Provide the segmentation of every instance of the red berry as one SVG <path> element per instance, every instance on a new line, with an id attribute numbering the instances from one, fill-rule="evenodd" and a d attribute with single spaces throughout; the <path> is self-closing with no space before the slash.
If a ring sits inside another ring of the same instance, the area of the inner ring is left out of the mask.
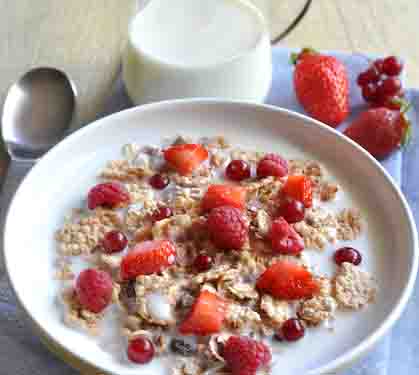
<path id="1" fill-rule="evenodd" d="M 396 77 L 389 77 L 384 80 L 377 88 L 377 92 L 380 98 L 391 97 L 397 94 L 398 94 L 401 89 L 401 81 Z"/>
<path id="2" fill-rule="evenodd" d="M 290 261 L 278 261 L 267 268 L 259 277 L 256 284 L 258 290 L 264 293 L 268 293 L 274 297 L 279 299 L 294 300 L 305 298 L 310 298 L 319 293 L 320 289 L 318 282 L 308 270 L 302 266 Z"/>
<path id="3" fill-rule="evenodd" d="M 208 271 L 212 266 L 213 260 L 210 256 L 203 254 L 201 254 L 197 256 L 194 261 L 193 266 L 198 272 L 203 272 Z"/>
<path id="4" fill-rule="evenodd" d="M 386 58 L 385 58 L 383 62 L 383 72 L 389 76 L 396 76 L 400 74 L 403 69 L 403 63 L 395 56 L 390 56 Z"/>
<path id="5" fill-rule="evenodd" d="M 288 223 L 295 223 L 303 220 L 305 215 L 305 207 L 303 203 L 295 199 L 285 199 L 281 204 L 278 211 L 278 215 L 283 217 Z"/>
<path id="6" fill-rule="evenodd" d="M 340 265 L 345 262 L 351 263 L 355 265 L 359 265 L 362 261 L 362 257 L 359 251 L 353 248 L 349 247 L 344 247 L 337 250 L 334 255 L 335 264 Z"/>
<path id="7" fill-rule="evenodd" d="M 198 144 L 178 144 L 170 147 L 164 151 L 164 158 L 179 174 L 184 175 L 189 175 L 201 165 L 208 157 L 208 151 L 202 145 Z"/>
<path id="8" fill-rule="evenodd" d="M 372 155 L 378 159 L 386 158 L 390 153 L 406 143 L 408 139 L 410 123 L 405 115 L 398 110 L 392 110 L 385 108 L 374 108 L 363 112 L 356 118 L 344 132 L 344 134 L 363 147 Z"/>
<path id="9" fill-rule="evenodd" d="M 216 294 L 204 289 L 196 299 L 185 319 L 179 326 L 179 332 L 183 335 L 193 334 L 195 335 L 204 336 L 216 333 L 220 331 L 224 322 L 228 307 L 228 302 Z"/>
<path id="10" fill-rule="evenodd" d="M 78 275 L 75 288 L 76 294 L 79 302 L 85 309 L 94 313 L 100 313 L 111 303 L 113 289 L 112 280 L 109 274 L 100 270 L 90 268 L 83 271 Z"/>
<path id="11" fill-rule="evenodd" d="M 215 184 L 208 187 L 207 191 L 202 199 L 201 206 L 204 211 L 208 211 L 214 208 L 222 206 L 233 206 L 242 209 L 245 207 L 247 191 L 245 187 L 239 186 L 232 186 L 219 184 Z"/>
<path id="12" fill-rule="evenodd" d="M 280 193 L 286 196 L 297 200 L 303 202 L 306 208 L 311 207 L 313 198 L 313 190 L 311 178 L 304 175 L 293 175 L 288 177 Z"/>
<path id="13" fill-rule="evenodd" d="M 243 213 L 237 208 L 230 206 L 222 206 L 213 209 L 210 213 L 207 220 L 207 225 L 211 240 L 219 249 L 241 249 L 248 237 L 248 223 Z"/>
<path id="14" fill-rule="evenodd" d="M 173 214 L 172 210 L 168 207 L 160 207 L 153 213 L 152 217 L 152 221 L 155 222 L 163 220 L 168 218 L 172 216 Z"/>
<path id="15" fill-rule="evenodd" d="M 108 208 L 114 208 L 128 204 L 130 201 L 130 196 L 128 192 L 122 184 L 114 182 L 107 183 L 102 183 L 95 186 L 89 191 L 87 200 L 89 209 L 94 209 L 100 206 Z"/>
<path id="16" fill-rule="evenodd" d="M 370 67 L 365 71 L 359 74 L 357 80 L 357 84 L 362 87 L 370 83 L 374 83 L 379 81 L 380 76 L 376 69 L 374 67 Z"/>
<path id="17" fill-rule="evenodd" d="M 271 227 L 269 235 L 271 242 L 272 249 L 276 252 L 282 254 L 289 254 L 296 255 L 300 253 L 304 248 L 304 242 L 303 240 L 293 227 L 291 227 L 283 217 L 279 217 L 273 221 Z"/>
<path id="18" fill-rule="evenodd" d="M 349 81 L 347 71 L 344 63 L 334 57 L 320 54 L 309 54 L 299 61 L 295 67 L 293 79 L 295 93 L 299 102 L 309 115 L 333 127 L 335 127 L 342 123 L 348 116 L 350 111 L 349 94 Z"/>
<path id="19" fill-rule="evenodd" d="M 386 99 L 384 102 L 380 103 L 381 104 L 379 105 L 392 110 L 399 110 L 402 108 L 403 104 L 403 103 L 400 96 L 394 96 Z"/>
<path id="20" fill-rule="evenodd" d="M 284 322 L 281 328 L 281 336 L 287 341 L 296 341 L 304 337 L 305 333 L 305 329 L 303 325 L 300 320 L 295 318 L 291 318 Z"/>
<path id="21" fill-rule="evenodd" d="M 170 182 L 168 177 L 160 174 L 154 174 L 149 180 L 150 185 L 155 189 L 161 190 L 165 188 L 169 183 Z"/>
<path id="22" fill-rule="evenodd" d="M 380 74 L 384 73 L 383 69 L 384 63 L 383 59 L 376 59 L 373 64 L 373 65 L 378 72 Z"/>
<path id="23" fill-rule="evenodd" d="M 139 337 L 129 342 L 127 353 L 128 357 L 132 362 L 141 364 L 145 364 L 149 362 L 153 359 L 155 351 L 154 347 L 152 343 L 148 338 L 144 337 Z"/>
<path id="24" fill-rule="evenodd" d="M 174 244 L 168 240 L 155 240 L 151 241 L 145 241 L 137 244 L 129 253 L 125 255 L 121 262 L 120 269 L 120 275 L 123 280 L 131 280 L 141 275 L 147 275 L 160 272 L 174 264 L 176 260 L 176 249 Z"/>
<path id="25" fill-rule="evenodd" d="M 271 176 L 279 177 L 283 177 L 288 174 L 288 163 L 285 159 L 280 156 L 276 154 L 267 154 L 260 160 L 257 166 L 257 176 L 260 178 Z"/>
<path id="26" fill-rule="evenodd" d="M 119 252 L 123 250 L 127 245 L 128 241 L 125 235 L 120 231 L 115 230 L 107 233 L 105 235 L 102 241 L 102 245 L 105 252 L 110 254 L 111 253 Z"/>
<path id="27" fill-rule="evenodd" d="M 269 364 L 272 358 L 270 350 L 264 343 L 257 341 L 245 336 L 230 336 L 230 337 L 225 344 L 223 351 L 223 356 L 229 369 L 233 375 L 255 375 L 259 369 Z"/>
<path id="28" fill-rule="evenodd" d="M 365 101 L 372 103 L 376 102 L 378 98 L 377 87 L 375 84 L 371 84 L 371 83 L 362 87 L 362 95 Z"/>
<path id="29" fill-rule="evenodd" d="M 228 165 L 225 172 L 227 177 L 232 180 L 237 181 L 241 181 L 250 177 L 251 173 L 250 165 L 244 161 L 242 160 L 232 160 Z"/>

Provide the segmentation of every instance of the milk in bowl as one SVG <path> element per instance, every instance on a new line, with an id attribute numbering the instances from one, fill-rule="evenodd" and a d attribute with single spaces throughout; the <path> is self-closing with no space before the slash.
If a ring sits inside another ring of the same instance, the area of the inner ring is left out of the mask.
<path id="1" fill-rule="evenodd" d="M 133 101 L 138 104 L 167 99 L 191 97 L 215 97 L 262 102 L 270 88 L 272 71 L 269 33 L 260 12 L 248 2 L 238 0 L 152 0 L 136 15 L 130 26 L 129 41 L 123 58 L 123 75 L 127 90 Z"/>

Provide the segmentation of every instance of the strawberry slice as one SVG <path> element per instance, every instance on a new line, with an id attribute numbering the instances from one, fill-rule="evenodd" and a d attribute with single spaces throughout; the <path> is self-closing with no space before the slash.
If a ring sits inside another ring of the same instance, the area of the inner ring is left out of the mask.
<path id="1" fill-rule="evenodd" d="M 176 255 L 176 249 L 173 243 L 167 240 L 157 240 L 153 241 L 145 241 L 138 244 L 123 258 L 120 267 L 120 273 L 123 280 L 130 280 L 135 278 L 140 275 L 146 275 L 159 272 L 172 265 L 175 263 Z"/>
<path id="2" fill-rule="evenodd" d="M 222 206 L 232 206 L 241 209 L 245 207 L 246 194 L 247 192 L 246 188 L 239 186 L 223 185 L 219 185 L 210 185 L 207 191 L 202 200 L 201 206 L 204 211 L 208 211 L 214 208 Z"/>
<path id="3" fill-rule="evenodd" d="M 198 296 L 185 320 L 181 324 L 179 328 L 179 332 L 184 335 L 191 334 L 202 336 L 204 336 L 216 333 L 220 331 L 226 314 L 228 305 L 225 300 L 213 293 L 207 290 L 203 290 Z"/>
<path id="4" fill-rule="evenodd" d="M 202 145 L 198 144 L 178 144 L 180 145 L 175 145 L 168 148 L 164 151 L 164 158 L 176 171 L 182 175 L 188 175 L 192 173 L 200 164 L 208 158 L 208 152 Z"/>
<path id="5" fill-rule="evenodd" d="M 303 202 L 305 207 L 312 207 L 312 185 L 311 180 L 309 177 L 302 175 L 293 175 L 288 177 L 281 191 L 284 194 L 299 201 Z"/>
<path id="6" fill-rule="evenodd" d="M 296 300 L 304 298 L 309 298 L 319 293 L 319 284 L 308 270 L 301 266 L 289 261 L 280 261 L 270 266 L 257 280 L 257 288 L 262 292 L 268 293 L 277 298 L 289 300 Z"/>

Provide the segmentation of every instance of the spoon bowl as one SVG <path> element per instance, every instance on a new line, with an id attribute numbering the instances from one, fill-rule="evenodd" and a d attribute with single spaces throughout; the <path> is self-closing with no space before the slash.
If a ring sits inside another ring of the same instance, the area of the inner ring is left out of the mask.
<path id="1" fill-rule="evenodd" d="M 2 135 L 8 151 L 12 159 L 21 160 L 36 160 L 62 139 L 73 119 L 76 105 L 76 88 L 66 74 L 54 68 L 40 67 L 28 72 L 10 88 L 4 106 L 2 122 Z"/>

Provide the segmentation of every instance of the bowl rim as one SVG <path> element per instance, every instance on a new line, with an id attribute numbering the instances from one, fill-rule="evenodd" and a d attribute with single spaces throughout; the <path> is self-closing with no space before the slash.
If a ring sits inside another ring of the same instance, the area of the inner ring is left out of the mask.
<path id="1" fill-rule="evenodd" d="M 71 134 L 45 154 L 26 176 L 17 190 L 9 206 L 5 221 L 3 239 L 3 249 L 6 273 L 18 302 L 32 322 L 48 339 L 60 346 L 82 362 L 87 363 L 105 373 L 110 372 L 99 364 L 93 363 L 82 354 L 68 351 L 53 334 L 47 331 L 31 313 L 30 306 L 26 305 L 19 291 L 15 286 L 13 269 L 9 264 L 8 249 L 12 248 L 8 234 L 10 232 L 11 214 L 18 199 L 23 186 L 38 169 L 55 157 L 56 153 L 60 152 L 61 148 L 81 137 L 88 136 L 92 133 L 97 132 L 100 127 L 104 126 L 106 121 L 112 120 L 117 121 L 121 117 L 138 112 L 151 111 L 173 106 L 178 107 L 193 105 L 199 106 L 206 105 L 224 105 L 277 112 L 283 115 L 296 118 L 302 121 L 308 122 L 320 128 L 322 132 L 330 133 L 348 143 L 372 163 L 389 183 L 392 190 L 398 199 L 407 219 L 409 232 L 412 238 L 412 261 L 408 278 L 394 306 L 386 318 L 376 329 L 356 346 L 342 354 L 332 361 L 325 365 L 309 372 L 310 375 L 329 374 L 346 367 L 367 353 L 389 330 L 400 317 L 405 308 L 413 290 L 418 270 L 419 256 L 418 235 L 414 218 L 410 208 L 400 188 L 381 164 L 360 146 L 336 130 L 320 122 L 305 115 L 273 105 L 234 100 L 203 98 L 195 98 L 191 99 L 179 99 L 162 101 L 135 107 L 121 111 L 97 120 Z"/>

